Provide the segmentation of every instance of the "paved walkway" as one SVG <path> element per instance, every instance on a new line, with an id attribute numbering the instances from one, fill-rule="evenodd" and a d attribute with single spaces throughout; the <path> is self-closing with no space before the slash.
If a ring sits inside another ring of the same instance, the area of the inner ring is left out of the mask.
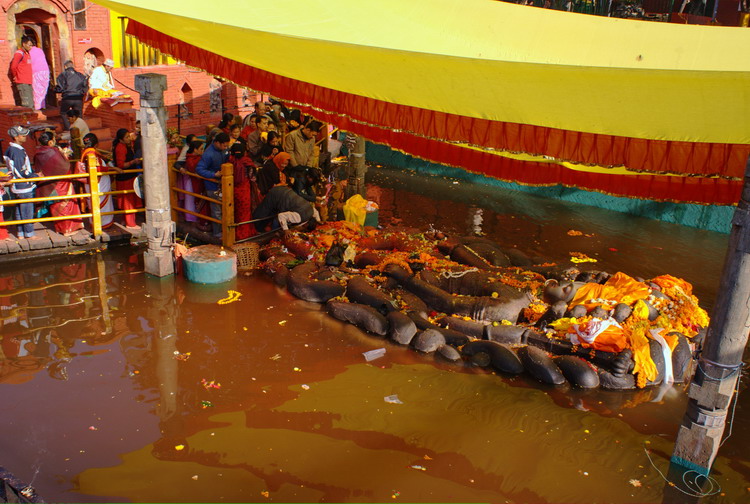
<path id="1" fill-rule="evenodd" d="M 9 238 L 5 240 L 0 240 L 0 264 L 35 257 L 44 257 L 98 248 L 105 244 L 114 244 L 139 243 L 145 239 L 142 232 L 133 233 L 117 223 L 104 231 L 100 241 L 96 240 L 91 232 L 85 229 L 69 236 L 65 236 L 38 222 L 35 226 L 35 235 L 41 237 L 33 240 L 17 237 L 15 233 L 15 226 L 11 226 L 9 230 Z"/>

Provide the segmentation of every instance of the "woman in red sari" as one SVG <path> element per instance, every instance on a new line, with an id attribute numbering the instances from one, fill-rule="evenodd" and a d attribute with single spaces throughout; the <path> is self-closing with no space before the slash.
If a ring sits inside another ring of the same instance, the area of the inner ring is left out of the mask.
<path id="1" fill-rule="evenodd" d="M 237 142 L 230 147 L 230 161 L 234 166 L 234 194 L 235 222 L 246 222 L 252 219 L 251 206 L 251 197 L 250 170 L 254 173 L 255 168 L 251 159 L 246 154 L 246 149 L 243 143 Z M 236 240 L 242 240 L 250 237 L 256 234 L 255 227 L 249 224 L 244 224 L 237 227 L 235 231 L 235 236 Z"/>
<path id="2" fill-rule="evenodd" d="M 46 132 L 40 135 L 39 140 L 41 145 L 37 150 L 33 160 L 35 171 L 43 176 L 55 176 L 72 174 L 70 162 L 55 144 L 54 134 Z M 78 199 L 69 199 L 51 202 L 50 210 L 52 217 L 63 216 L 70 216 L 74 218 L 54 222 L 55 231 L 68 237 L 83 228 L 83 219 L 74 217 L 81 214 Z M 42 197 L 61 196 L 65 195 L 69 196 L 74 194 L 73 181 L 69 179 L 40 183 L 37 187 L 36 197 Z"/>
<path id="3" fill-rule="evenodd" d="M 142 158 L 136 158 L 133 147 L 133 143 L 135 139 L 135 135 L 123 127 L 117 131 L 113 144 L 113 154 L 116 166 L 122 170 L 132 170 L 141 168 Z M 117 199 L 117 203 L 120 210 L 131 210 L 141 207 L 141 199 L 134 193 L 120 195 Z M 124 173 L 115 175 L 117 190 L 133 190 L 137 173 Z M 141 229 L 136 220 L 136 215 L 133 213 L 124 214 L 125 226 L 132 229 Z"/>

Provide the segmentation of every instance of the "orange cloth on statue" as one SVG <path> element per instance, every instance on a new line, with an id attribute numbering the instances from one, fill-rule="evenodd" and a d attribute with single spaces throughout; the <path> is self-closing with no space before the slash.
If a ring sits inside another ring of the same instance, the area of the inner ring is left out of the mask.
<path id="1" fill-rule="evenodd" d="M 666 341 L 669 346 L 671 352 L 672 351 L 673 352 L 679 342 L 679 337 L 677 334 L 671 333 L 673 334 L 667 334 L 663 335 L 664 340 Z"/>
<path id="2" fill-rule="evenodd" d="M 676 288 L 680 289 L 685 295 L 690 296 L 692 295 L 692 286 L 689 282 L 671 275 L 661 275 L 652 279 L 652 282 L 660 286 L 664 290 L 672 290 Z"/>
<path id="3" fill-rule="evenodd" d="M 631 305 L 638 300 L 645 299 L 650 295 L 650 288 L 645 284 L 636 280 L 622 272 L 619 272 L 614 275 L 604 284 L 588 283 L 579 288 L 569 306 L 574 306 L 580 304 L 585 305 L 588 310 L 601 305 L 608 309 L 613 308 L 615 304 L 620 303 Z M 593 299 L 602 299 L 611 301 L 614 303 L 589 302 Z"/>
<path id="4" fill-rule="evenodd" d="M 633 353 L 634 368 L 631 373 L 638 375 L 637 382 L 637 386 L 641 388 L 645 386 L 646 382 L 655 380 L 658 374 L 656 365 L 651 357 L 648 331 L 645 327 L 638 330 L 631 330 L 628 335 L 629 341 L 629 346 Z"/>

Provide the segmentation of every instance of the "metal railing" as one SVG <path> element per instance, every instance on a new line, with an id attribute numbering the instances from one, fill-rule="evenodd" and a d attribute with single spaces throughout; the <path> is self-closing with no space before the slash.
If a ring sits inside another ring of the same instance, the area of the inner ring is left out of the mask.
<path id="1" fill-rule="evenodd" d="M 216 183 L 216 179 L 209 179 L 186 170 L 184 173 L 173 167 L 169 168 L 170 201 L 173 221 L 177 223 L 179 214 L 190 215 L 209 222 L 220 224 L 222 229 L 222 246 L 229 247 L 235 244 L 235 229 L 239 224 L 234 224 L 234 188 L 233 165 L 229 163 L 221 164 L 221 178 L 220 183 L 222 196 L 221 200 L 215 199 L 199 193 L 184 190 L 178 187 L 177 175 L 189 176 L 197 179 Z M 213 217 L 189 210 L 179 206 L 178 194 L 188 195 L 218 205 L 222 206 L 222 220 Z"/>
<path id="2" fill-rule="evenodd" d="M 188 171 L 182 172 L 178 169 L 173 167 L 169 169 L 170 187 L 170 199 L 173 221 L 178 222 L 179 214 L 191 215 L 206 221 L 220 224 L 222 229 L 222 246 L 231 247 L 236 244 L 269 236 L 277 232 L 276 229 L 238 240 L 236 238 L 236 228 L 245 225 L 252 225 L 259 222 L 269 221 L 277 217 L 276 215 L 239 222 L 235 222 L 234 187 L 233 165 L 229 162 L 221 165 L 222 174 L 220 179 L 222 199 L 218 200 L 199 193 L 184 190 L 177 186 L 177 175 L 184 175 L 205 181 L 218 182 L 214 179 L 209 179 Z M 219 220 L 210 216 L 198 213 L 179 206 L 178 194 L 189 195 L 202 200 L 222 206 L 222 219 Z"/>
<path id="3" fill-rule="evenodd" d="M 88 192 L 57 196 L 5 200 L 0 201 L 0 206 L 12 206 L 27 203 L 41 203 L 54 202 L 77 199 L 88 199 L 90 211 L 68 216 L 38 217 L 39 218 L 0 221 L 0 226 L 6 226 L 51 222 L 87 218 L 91 219 L 93 236 L 98 240 L 103 235 L 102 224 L 102 216 L 140 213 L 145 211 L 144 207 L 126 210 L 118 210 L 102 212 L 100 206 L 100 197 L 107 195 L 113 196 L 136 193 L 133 189 L 107 191 L 103 192 L 99 190 L 99 177 L 106 175 L 143 173 L 143 169 L 125 170 L 119 172 L 115 171 L 99 172 L 96 167 L 90 167 L 88 173 L 38 177 L 31 179 L 13 179 L 5 183 L 6 185 L 31 182 L 37 184 L 47 182 L 53 182 L 61 180 L 75 180 L 80 181 L 85 180 L 89 186 Z"/>

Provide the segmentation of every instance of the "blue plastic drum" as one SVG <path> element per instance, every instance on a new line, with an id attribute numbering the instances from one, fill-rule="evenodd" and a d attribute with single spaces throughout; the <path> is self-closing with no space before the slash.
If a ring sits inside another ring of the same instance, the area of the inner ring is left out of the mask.
<path id="1" fill-rule="evenodd" d="M 217 284 L 227 282 L 235 278 L 237 274 L 237 261 L 236 254 L 232 251 L 216 245 L 204 245 L 189 249 L 188 253 L 183 257 L 185 277 L 191 282 L 205 284 Z"/>

